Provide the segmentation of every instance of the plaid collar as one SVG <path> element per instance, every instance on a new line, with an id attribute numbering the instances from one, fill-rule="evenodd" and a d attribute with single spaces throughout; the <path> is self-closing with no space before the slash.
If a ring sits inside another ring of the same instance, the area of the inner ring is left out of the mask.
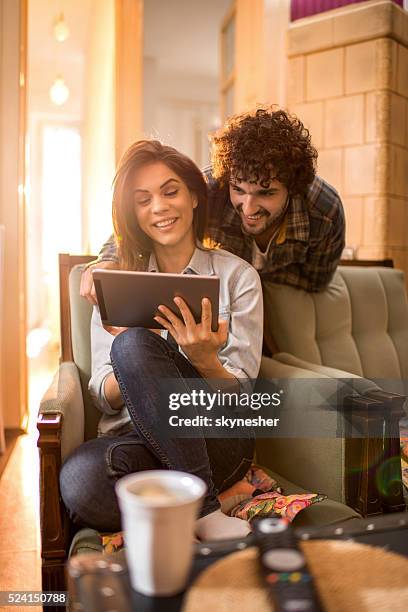
<path id="1" fill-rule="evenodd" d="M 291 197 L 286 218 L 287 219 L 286 232 L 286 239 L 307 242 L 309 241 L 310 231 L 310 225 L 308 212 L 305 205 L 305 200 L 301 196 L 297 195 Z"/>

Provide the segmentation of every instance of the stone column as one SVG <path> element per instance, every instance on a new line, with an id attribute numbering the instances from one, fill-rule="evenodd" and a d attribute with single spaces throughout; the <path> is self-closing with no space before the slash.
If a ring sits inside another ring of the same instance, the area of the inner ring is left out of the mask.
<path id="1" fill-rule="evenodd" d="M 345 206 L 347 225 L 346 246 L 353 247 L 359 259 L 393 258 L 395 267 L 404 269 L 408 277 L 408 13 L 389 0 L 372 0 L 297 21 L 290 26 L 288 34 L 288 78 L 287 99 L 289 109 L 300 117 L 309 128 L 315 145 L 319 149 L 318 173 L 337 188 Z"/>

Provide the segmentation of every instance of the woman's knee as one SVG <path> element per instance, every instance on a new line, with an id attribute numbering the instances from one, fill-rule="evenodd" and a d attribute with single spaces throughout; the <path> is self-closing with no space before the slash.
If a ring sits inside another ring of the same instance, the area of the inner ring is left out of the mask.
<path id="1" fill-rule="evenodd" d="M 111 351 L 111 359 L 117 364 L 125 364 L 129 363 L 133 364 L 140 360 L 145 361 L 147 354 L 151 351 L 160 348 L 163 350 L 163 341 L 161 337 L 147 329 L 139 327 L 130 328 L 116 336 L 112 344 Z"/>

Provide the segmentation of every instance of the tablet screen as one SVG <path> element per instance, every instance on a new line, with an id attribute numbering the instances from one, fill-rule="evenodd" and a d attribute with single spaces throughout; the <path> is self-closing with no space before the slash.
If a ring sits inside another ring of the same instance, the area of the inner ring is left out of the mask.
<path id="1" fill-rule="evenodd" d="M 176 296 L 183 298 L 189 307 L 197 323 L 201 321 L 201 300 L 205 297 L 211 300 L 212 310 L 212 330 L 217 332 L 218 326 L 219 302 L 219 277 L 184 274 L 155 273 L 96 269 L 92 272 L 102 321 L 105 325 L 131 327 L 162 328 L 153 317 L 159 314 L 158 305 L 165 305 L 181 318 L 181 314 L 173 300 Z"/>

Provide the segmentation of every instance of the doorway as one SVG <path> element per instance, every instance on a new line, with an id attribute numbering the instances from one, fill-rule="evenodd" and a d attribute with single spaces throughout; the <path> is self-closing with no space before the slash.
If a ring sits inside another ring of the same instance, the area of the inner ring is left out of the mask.
<path id="1" fill-rule="evenodd" d="M 157 138 L 181 151 L 192 158 L 200 168 L 209 164 L 209 149 L 208 134 L 220 126 L 219 82 L 220 66 L 220 30 L 223 19 L 231 4 L 231 0 L 208 0 L 204 3 L 199 1 L 175 0 L 168 2 L 161 0 L 149 0 L 144 2 L 144 59 L 143 126 L 145 136 Z"/>

